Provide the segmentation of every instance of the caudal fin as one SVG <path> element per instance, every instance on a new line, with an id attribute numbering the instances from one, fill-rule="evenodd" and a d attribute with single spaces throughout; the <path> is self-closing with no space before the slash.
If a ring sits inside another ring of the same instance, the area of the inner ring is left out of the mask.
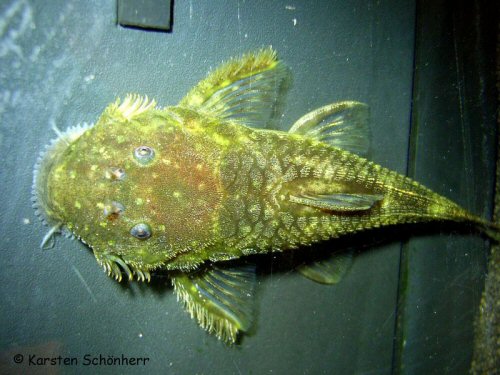
<path id="1" fill-rule="evenodd" d="M 478 224 L 479 228 L 483 233 L 484 233 L 492 240 L 498 243 L 500 243 L 500 227 L 498 224 L 491 222 L 484 221 Z"/>

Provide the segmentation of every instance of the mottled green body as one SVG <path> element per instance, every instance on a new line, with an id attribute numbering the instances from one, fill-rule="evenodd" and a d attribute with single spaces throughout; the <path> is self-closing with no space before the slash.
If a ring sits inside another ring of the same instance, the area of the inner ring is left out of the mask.
<path id="1" fill-rule="evenodd" d="M 405 177 L 353 154 L 301 136 L 287 133 L 247 129 L 238 126 L 239 140 L 232 141 L 232 146 L 223 156 L 220 171 L 224 193 L 223 208 L 220 218 L 222 239 L 240 254 L 270 251 L 279 251 L 343 235 L 386 225 L 409 223 L 440 219 L 468 220 L 472 217 L 455 204 L 413 181 Z M 356 212 L 336 211 L 303 205 L 296 197 L 304 195 L 323 195 L 347 192 L 354 193 L 383 195 L 383 199 L 369 210 Z M 229 124 L 220 128 L 230 133 L 234 131 L 234 127 Z"/>
<path id="2" fill-rule="evenodd" d="M 193 269 L 205 260 L 220 261 L 254 253 L 286 250 L 317 241 L 380 226 L 440 219 L 469 219 L 466 213 L 453 203 L 410 180 L 353 154 L 295 134 L 249 128 L 242 125 L 203 116 L 191 110 L 173 107 L 162 110 L 151 110 L 142 114 L 125 126 L 117 120 L 112 108 L 101 117 L 98 125 L 84 134 L 62 154 L 56 170 L 49 181 L 49 190 L 60 219 L 69 229 L 93 248 L 97 255 L 111 253 L 134 267 L 146 270 L 164 266 L 168 269 Z M 344 192 L 380 194 L 385 198 L 370 210 L 357 213 L 335 212 L 301 204 L 292 198 L 306 194 L 330 194 Z M 132 158 L 133 150 L 142 144 L 155 148 L 156 161 L 144 167 Z M 155 235 L 145 241 L 130 237 L 130 228 L 137 222 L 149 222 Z M 120 202 L 125 209 L 121 215 L 105 215 L 105 208 L 112 202 Z M 119 167 L 127 172 L 123 180 L 110 179 L 110 169 Z M 65 181 L 80 181 L 69 189 Z M 115 140 L 113 147 L 105 146 L 107 140 Z"/>
<path id="3" fill-rule="evenodd" d="M 367 108 L 358 102 L 345 102 L 324 106 L 298 120 L 289 132 L 261 129 L 256 126 L 270 126 L 277 113 L 280 88 L 286 77 L 286 70 L 276 59 L 274 52 L 270 48 L 227 63 L 203 80 L 176 107 L 156 108 L 155 103 L 133 95 L 108 106 L 94 127 L 67 131 L 48 148 L 36 167 L 34 185 L 35 205 L 48 223 L 53 226 L 46 239 L 61 228 L 75 235 L 91 247 L 99 263 L 119 281 L 125 271 L 130 279 L 149 280 L 149 270 L 160 269 L 172 271 L 174 286 L 190 312 L 202 326 L 233 343 L 238 331 L 247 330 L 251 322 L 251 314 L 244 301 L 251 295 L 249 268 L 242 271 L 219 270 L 211 264 L 252 254 L 292 249 L 319 241 L 382 226 L 436 220 L 470 221 L 482 226 L 488 225 L 452 202 L 407 178 L 373 163 L 341 147 L 362 151 L 365 143 L 363 132 Z M 312 272 L 306 274 L 315 280 L 329 280 Z"/>

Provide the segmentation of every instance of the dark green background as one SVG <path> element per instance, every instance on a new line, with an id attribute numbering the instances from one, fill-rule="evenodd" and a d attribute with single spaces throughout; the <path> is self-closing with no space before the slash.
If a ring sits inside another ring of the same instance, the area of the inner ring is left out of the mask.
<path id="1" fill-rule="evenodd" d="M 491 210 L 495 153 L 494 50 L 496 8 L 485 1 L 466 2 L 396 1 L 177 1 L 174 7 L 172 33 L 157 33 L 117 27 L 114 1 L 4 1 L 0 2 L 0 300 L 0 372 L 30 370 L 76 373 L 83 371 L 105 373 L 138 373 L 142 368 L 85 367 L 27 368 L 12 363 L 16 353 L 44 356 L 122 355 L 150 357 L 147 369 L 153 373 L 190 374 L 200 373 L 309 374 L 467 373 L 471 357 L 473 324 L 482 289 L 488 243 L 476 235 L 433 226 L 387 232 L 396 239 L 360 252 L 345 280 L 334 288 L 316 284 L 292 272 L 268 272 L 260 276 L 257 296 L 258 318 L 255 332 L 232 349 L 206 334 L 182 309 L 164 278 L 151 285 L 119 284 L 106 276 L 84 244 L 59 237 L 54 248 L 44 252 L 38 247 L 47 229 L 36 219 L 30 204 L 32 167 L 40 150 L 55 136 L 50 127 L 53 121 L 62 129 L 83 121 L 94 122 L 108 103 L 133 91 L 155 98 L 160 105 L 172 105 L 222 60 L 271 44 L 294 73 L 294 83 L 288 97 L 282 128 L 286 129 L 301 115 L 327 103 L 348 99 L 362 101 L 371 105 L 373 161 L 410 176 L 486 218 Z"/>

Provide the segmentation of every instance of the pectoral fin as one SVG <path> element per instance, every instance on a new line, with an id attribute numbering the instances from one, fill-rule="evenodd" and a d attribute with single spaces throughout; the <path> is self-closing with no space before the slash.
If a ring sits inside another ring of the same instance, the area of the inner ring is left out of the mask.
<path id="1" fill-rule="evenodd" d="M 262 128 L 271 128 L 281 113 L 284 93 L 286 91 L 289 72 L 287 68 L 277 60 L 276 54 L 270 47 L 254 53 L 245 54 L 241 58 L 232 60 L 222 65 L 195 86 L 181 101 L 178 105 L 190 107 L 208 115 L 230 120 L 238 121 L 247 126 Z"/>
<path id="2" fill-rule="evenodd" d="M 324 194 L 310 195 L 305 194 L 298 196 L 290 195 L 290 201 L 300 204 L 330 211 L 362 211 L 371 209 L 375 204 L 383 199 L 383 195 L 369 194 L 359 194 L 337 193 L 339 194 L 322 195 Z"/>
<path id="3" fill-rule="evenodd" d="M 335 284 L 341 281 L 351 266 L 352 265 L 353 255 L 352 251 L 332 254 L 328 259 L 314 262 L 303 265 L 296 268 L 302 275 L 316 282 L 324 284 Z"/>
<path id="4" fill-rule="evenodd" d="M 220 339 L 229 343 L 236 342 L 238 331 L 248 331 L 253 321 L 253 302 L 256 279 L 254 265 L 245 265 L 237 267 L 226 267 L 212 264 L 197 272 L 189 274 L 182 273 L 171 278 L 179 301 L 180 299 L 191 316 L 196 319 L 200 326 L 209 332 L 214 334 Z"/>
<path id="5" fill-rule="evenodd" d="M 370 147 L 370 132 L 368 123 L 369 115 L 369 110 L 368 106 L 362 103 L 351 101 L 345 101 L 326 105 L 308 113 L 295 122 L 289 131 L 291 133 L 301 134 L 342 149 L 361 155 L 366 155 Z"/>

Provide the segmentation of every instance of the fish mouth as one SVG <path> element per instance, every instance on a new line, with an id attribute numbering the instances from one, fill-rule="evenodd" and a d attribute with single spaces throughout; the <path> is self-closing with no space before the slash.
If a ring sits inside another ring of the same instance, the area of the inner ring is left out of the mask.
<path id="1" fill-rule="evenodd" d="M 52 128 L 57 135 L 57 138 L 51 140 L 40 153 L 34 166 L 33 173 L 32 194 L 31 199 L 35 214 L 44 224 L 50 226 L 51 228 L 45 237 L 42 243 L 42 248 L 52 238 L 55 233 L 59 233 L 63 228 L 64 224 L 58 216 L 53 204 L 48 186 L 48 181 L 54 166 L 55 166 L 66 149 L 83 134 L 94 126 L 93 124 L 82 123 L 71 127 L 62 132 L 53 123 Z"/>

